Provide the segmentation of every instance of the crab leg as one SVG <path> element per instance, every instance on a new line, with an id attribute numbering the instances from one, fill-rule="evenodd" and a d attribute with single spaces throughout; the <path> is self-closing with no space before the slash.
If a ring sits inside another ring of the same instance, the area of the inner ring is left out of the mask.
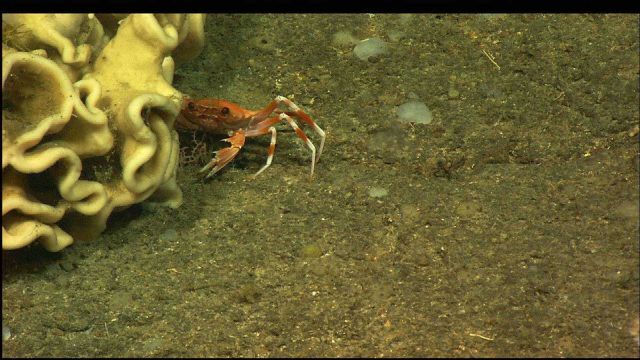
<path id="1" fill-rule="evenodd" d="M 254 178 L 256 177 L 270 166 L 275 152 L 276 140 L 276 131 L 275 127 L 272 126 L 268 128 L 268 130 L 272 134 L 270 144 L 268 150 L 268 155 L 266 163 L 263 167 L 252 176 Z"/>
<path id="2" fill-rule="evenodd" d="M 246 135 L 248 137 L 252 137 L 264 135 L 268 132 L 272 133 L 270 144 L 268 150 L 268 155 L 266 164 L 257 172 L 251 177 L 255 178 L 256 177 L 270 166 L 275 152 L 276 142 L 276 130 L 273 125 L 279 122 L 281 120 L 277 117 L 274 117 L 261 121 L 253 125 L 247 130 Z"/>
<path id="3" fill-rule="evenodd" d="M 283 96 L 277 96 L 274 101 L 279 103 L 283 103 L 292 110 L 289 112 L 281 112 L 287 115 L 299 118 L 313 128 L 314 132 L 321 138 L 319 149 L 315 161 L 319 161 L 321 155 L 324 147 L 325 138 L 326 136 L 324 131 L 312 120 L 310 116 L 300 109 L 297 105 L 287 98 Z"/>
<path id="4" fill-rule="evenodd" d="M 258 136 L 265 134 L 269 131 L 267 128 L 281 121 L 286 121 L 293 129 L 298 137 L 305 143 L 312 153 L 311 161 L 312 160 L 310 176 L 313 176 L 315 167 L 315 163 L 317 160 L 315 147 L 306 134 L 302 131 L 293 118 L 286 113 L 282 112 L 277 116 L 264 120 L 253 125 L 249 129 L 246 134 L 247 137 Z M 272 151 L 275 151 L 275 128 L 272 134 L 272 144 L 270 145 L 268 163 L 270 166 L 270 161 L 273 155 Z M 254 177 L 266 169 L 267 165 L 254 175 Z"/>
<path id="5" fill-rule="evenodd" d="M 312 154 L 311 159 L 311 169 L 310 176 L 313 176 L 315 166 L 316 158 L 316 150 L 313 144 L 302 130 L 298 126 L 296 122 L 290 116 L 285 113 L 281 113 L 278 118 L 287 121 L 294 130 L 296 134 L 307 146 L 311 150 Z"/>

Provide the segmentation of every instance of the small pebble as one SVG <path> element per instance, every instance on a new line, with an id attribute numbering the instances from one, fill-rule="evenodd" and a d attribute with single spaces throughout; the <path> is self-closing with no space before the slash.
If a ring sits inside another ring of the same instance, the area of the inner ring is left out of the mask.
<path id="1" fill-rule="evenodd" d="M 404 32 L 397 30 L 389 30 L 387 34 L 389 38 L 392 42 L 397 42 L 401 40 L 406 37 L 406 34 Z"/>
<path id="2" fill-rule="evenodd" d="M 322 256 L 322 251 L 319 246 L 318 246 L 314 244 L 310 244 L 303 247 L 301 251 L 301 255 L 305 258 L 317 258 Z"/>
<path id="3" fill-rule="evenodd" d="M 367 61 L 372 57 L 377 57 L 386 53 L 387 53 L 387 47 L 386 43 L 382 40 L 378 38 L 370 38 L 363 40 L 356 45 L 354 49 L 354 53 L 358 58 L 362 60 Z"/>
<path id="4" fill-rule="evenodd" d="M 414 16 L 414 14 L 406 13 L 399 15 L 400 23 L 400 24 L 405 26 L 408 25 Z"/>
<path id="5" fill-rule="evenodd" d="M 145 340 L 142 344 L 142 350 L 147 353 L 152 353 L 160 348 L 164 342 L 162 338 L 156 337 L 152 337 L 152 338 Z"/>
<path id="6" fill-rule="evenodd" d="M 243 286 L 237 290 L 237 300 L 242 303 L 253 303 L 257 302 L 260 298 L 262 294 L 260 288 L 252 283 L 251 284 L 247 284 Z"/>
<path id="7" fill-rule="evenodd" d="M 380 198 L 384 197 L 388 195 L 388 190 L 384 188 L 375 186 L 369 189 L 369 196 L 375 198 Z"/>
<path id="8" fill-rule="evenodd" d="M 458 216 L 465 218 L 474 218 L 480 216 L 483 210 L 481 204 L 477 202 L 473 201 L 461 201 L 458 205 L 455 211 Z"/>
<path id="9" fill-rule="evenodd" d="M 3 341 L 9 340 L 11 337 L 11 333 L 9 327 L 8 327 L 4 325 L 2 326 L 3 336 Z"/>
<path id="10" fill-rule="evenodd" d="M 405 223 L 409 224 L 417 222 L 420 218 L 420 214 L 419 210 L 416 205 L 410 204 L 403 204 L 401 205 L 400 206 L 400 212 Z"/>
<path id="11" fill-rule="evenodd" d="M 635 219 L 637 221 L 640 210 L 638 205 L 637 200 L 632 200 L 628 201 L 623 201 L 617 204 L 616 208 L 613 209 L 613 213 L 623 218 Z"/>
<path id="12" fill-rule="evenodd" d="M 422 124 L 428 124 L 432 122 L 433 117 L 431 112 L 425 104 L 419 101 L 410 101 L 403 104 L 398 107 L 396 112 L 400 120 L 404 122 L 410 122 Z"/>
<path id="13" fill-rule="evenodd" d="M 160 235 L 160 240 L 163 241 L 167 241 L 171 242 L 176 240 L 178 236 L 177 231 L 174 229 L 169 229 Z"/>
<path id="14" fill-rule="evenodd" d="M 62 269 L 67 272 L 73 271 L 77 266 L 73 262 L 66 260 L 64 261 L 63 261 L 59 264 Z"/>
<path id="15" fill-rule="evenodd" d="M 332 44 L 339 47 L 344 46 L 357 44 L 359 40 L 349 31 L 339 31 L 333 34 Z"/>

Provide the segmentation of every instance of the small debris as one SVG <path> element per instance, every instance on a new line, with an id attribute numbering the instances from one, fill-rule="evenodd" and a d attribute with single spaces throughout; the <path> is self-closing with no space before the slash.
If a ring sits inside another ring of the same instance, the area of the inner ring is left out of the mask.
<path id="1" fill-rule="evenodd" d="M 485 340 L 489 341 L 493 341 L 495 339 L 493 338 L 492 338 L 478 334 L 470 333 L 469 336 L 476 337 L 478 337 Z"/>

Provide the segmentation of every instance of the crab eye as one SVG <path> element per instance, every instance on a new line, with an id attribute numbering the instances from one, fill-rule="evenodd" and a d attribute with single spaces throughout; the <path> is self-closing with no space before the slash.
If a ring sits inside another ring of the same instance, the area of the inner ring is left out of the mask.
<path id="1" fill-rule="evenodd" d="M 224 115 L 227 115 L 229 113 L 229 109 L 228 107 L 224 107 L 221 109 L 221 113 Z"/>
<path id="2" fill-rule="evenodd" d="M 195 111 L 196 109 L 196 107 L 194 103 L 193 102 L 189 102 L 187 105 L 188 110 L 191 111 Z"/>

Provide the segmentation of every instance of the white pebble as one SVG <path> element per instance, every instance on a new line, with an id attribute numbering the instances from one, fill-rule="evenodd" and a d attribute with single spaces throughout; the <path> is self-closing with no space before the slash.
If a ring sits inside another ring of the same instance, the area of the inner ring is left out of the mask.
<path id="1" fill-rule="evenodd" d="M 9 327 L 8 327 L 4 325 L 2 327 L 2 337 L 3 341 L 9 340 L 11 337 L 11 333 Z"/>
<path id="2" fill-rule="evenodd" d="M 404 122 L 411 122 L 423 124 L 427 124 L 431 123 L 433 117 L 431 112 L 425 104 L 419 101 L 410 101 L 401 105 L 397 108 L 396 113 L 400 120 Z"/>
<path id="3" fill-rule="evenodd" d="M 372 57 L 384 54 L 387 52 L 387 47 L 386 43 L 382 40 L 378 38 L 369 38 L 364 40 L 363 40 L 356 45 L 354 49 L 354 53 L 359 59 L 367 61 L 371 57 Z"/>
<path id="4" fill-rule="evenodd" d="M 380 198 L 384 197 L 388 195 L 388 190 L 384 188 L 375 186 L 369 189 L 369 196 L 373 197 L 374 198 Z"/>

